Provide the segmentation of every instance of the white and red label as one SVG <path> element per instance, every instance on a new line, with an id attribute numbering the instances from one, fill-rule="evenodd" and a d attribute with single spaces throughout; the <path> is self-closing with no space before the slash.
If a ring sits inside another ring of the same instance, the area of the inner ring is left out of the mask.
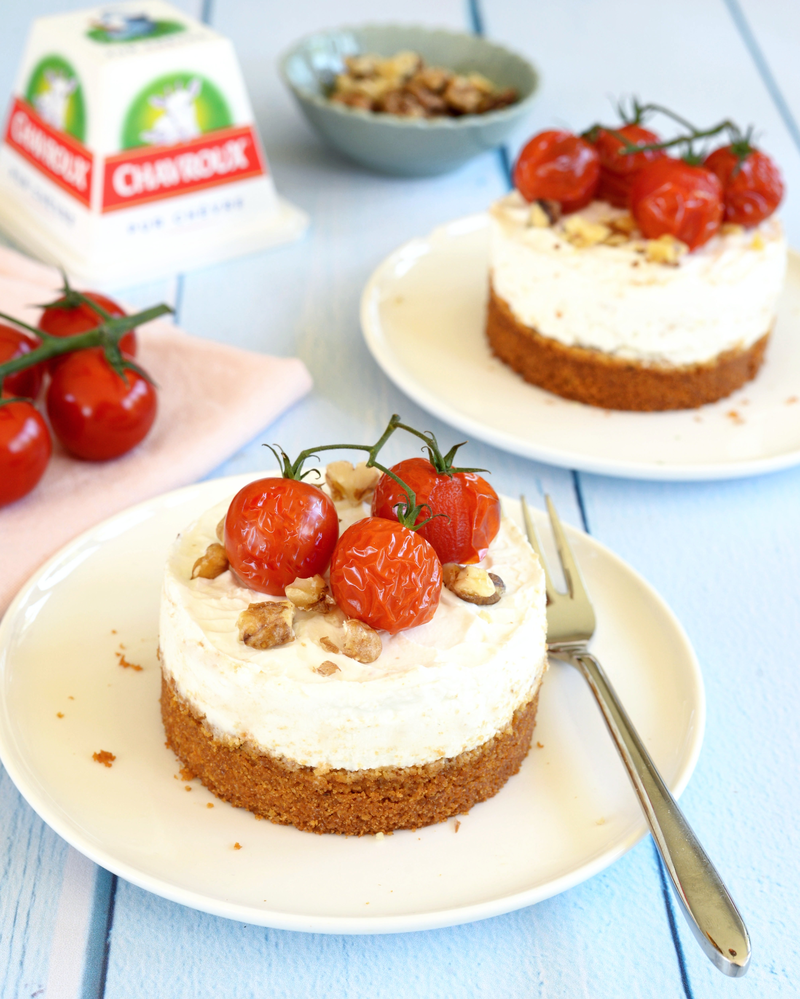
<path id="1" fill-rule="evenodd" d="M 176 146 L 138 148 L 108 157 L 105 163 L 103 188 L 102 211 L 107 212 L 260 175 L 265 171 L 256 134 L 251 126 L 220 129 Z"/>
<path id="2" fill-rule="evenodd" d="M 9 116 L 5 138 L 6 143 L 51 180 L 86 206 L 90 205 L 91 185 L 93 166 L 93 155 L 73 136 L 55 129 L 43 121 L 33 108 L 19 98 L 14 98 Z"/>

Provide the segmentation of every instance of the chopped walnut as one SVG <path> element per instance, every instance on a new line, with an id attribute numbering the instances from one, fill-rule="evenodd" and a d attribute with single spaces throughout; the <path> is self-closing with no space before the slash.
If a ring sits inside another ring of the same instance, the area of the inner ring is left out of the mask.
<path id="1" fill-rule="evenodd" d="M 382 473 L 376 468 L 367 467 L 367 462 L 361 462 L 355 466 L 346 461 L 338 461 L 328 464 L 326 471 L 326 481 L 334 501 L 346 500 L 353 505 L 362 502 L 373 492 Z"/>
<path id="2" fill-rule="evenodd" d="M 329 95 L 330 100 L 351 107 L 412 117 L 460 116 L 464 114 L 481 114 L 506 107 L 520 99 L 514 88 L 499 88 L 480 73 L 458 74 L 444 68 L 426 66 L 418 54 L 406 51 L 387 58 L 369 54 L 345 57 L 345 72 L 337 74 L 333 88 Z"/>
<path id="3" fill-rule="evenodd" d="M 313 667 L 313 671 L 318 674 L 324 676 L 328 676 L 340 671 L 340 668 L 334 663 L 329 660 L 325 660 L 318 667 Z"/>
<path id="4" fill-rule="evenodd" d="M 605 224 L 591 222 L 579 215 L 570 215 L 565 220 L 563 225 L 565 236 L 570 243 L 578 248 L 587 248 L 604 242 L 611 234 L 611 229 Z"/>
<path id="5" fill-rule="evenodd" d="M 203 555 L 195 561 L 191 574 L 191 579 L 200 578 L 214 579 L 229 569 L 229 563 L 225 548 L 221 544 L 211 543 Z"/>
<path id="6" fill-rule="evenodd" d="M 476 113 L 481 105 L 484 93 L 472 82 L 467 77 L 456 75 L 448 84 L 444 92 L 444 98 L 453 110 L 462 114 Z"/>
<path id="7" fill-rule="evenodd" d="M 260 650 L 275 648 L 294 641 L 294 634 L 292 626 L 294 605 L 288 601 L 270 601 L 250 604 L 247 609 L 240 614 L 237 623 L 240 641 L 249 647 Z"/>
<path id="8" fill-rule="evenodd" d="M 218 540 L 221 544 L 224 543 L 225 526 L 226 518 L 224 515 L 217 525 L 215 530 L 215 534 Z"/>
<path id="9" fill-rule="evenodd" d="M 612 232 L 605 240 L 603 245 L 614 246 L 618 246 L 623 245 L 629 242 L 629 237 L 622 233 Z"/>
<path id="10" fill-rule="evenodd" d="M 616 232 L 629 236 L 633 234 L 638 228 L 637 224 L 632 215 L 627 214 L 608 221 L 609 227 Z"/>
<path id="11" fill-rule="evenodd" d="M 556 223 L 561 218 L 561 211 L 560 204 L 556 201 L 545 199 L 538 199 L 532 203 L 529 212 L 529 224 L 534 227 L 539 228 L 546 228 Z"/>
<path id="12" fill-rule="evenodd" d="M 462 566 L 456 563 L 448 563 L 443 566 L 443 581 L 446 587 L 464 601 L 483 606 L 495 604 L 500 600 L 505 591 L 505 585 L 500 577 L 477 566 L 473 565 Z"/>
<path id="13" fill-rule="evenodd" d="M 723 235 L 741 235 L 745 230 L 743 225 L 737 223 L 727 222 L 723 222 L 720 228 L 720 233 Z"/>
<path id="14" fill-rule="evenodd" d="M 285 588 L 285 595 L 298 609 L 325 614 L 330 613 L 336 606 L 334 600 L 330 595 L 327 583 L 321 575 L 305 578 L 297 578 Z"/>
<path id="15" fill-rule="evenodd" d="M 379 634 L 368 625 L 358 619 L 347 619 L 344 625 L 345 635 L 341 651 L 347 656 L 363 664 L 374 662 L 380 656 L 382 649 L 382 642 Z"/>
<path id="16" fill-rule="evenodd" d="M 320 639 L 320 644 L 325 650 L 335 654 L 341 653 L 339 648 L 331 639 L 326 636 L 322 636 Z"/>
<path id="17" fill-rule="evenodd" d="M 645 254 L 648 261 L 677 267 L 680 257 L 687 253 L 690 247 L 670 234 L 662 234 L 657 240 L 646 240 Z"/>

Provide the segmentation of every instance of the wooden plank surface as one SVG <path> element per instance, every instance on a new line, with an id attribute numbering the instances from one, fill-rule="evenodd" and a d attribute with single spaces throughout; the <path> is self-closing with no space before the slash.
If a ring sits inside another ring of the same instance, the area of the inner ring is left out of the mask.
<path id="1" fill-rule="evenodd" d="M 790 931 L 799 909 L 794 887 L 798 873 L 797 680 L 800 470 L 734 483 L 662 484 L 618 480 L 555 469 L 475 443 L 470 460 L 492 469 L 495 488 L 515 496 L 523 490 L 539 506 L 545 490 L 553 495 L 565 520 L 585 526 L 651 580 L 678 613 L 698 651 L 707 685 L 709 712 L 705 749 L 683 802 L 742 908 L 754 937 L 754 965 L 745 980 L 730 984 L 707 964 L 664 892 L 661 870 L 649 838 L 603 874 L 567 893 L 519 912 L 452 929 L 382 937 L 328 937 L 257 928 L 192 911 L 76 863 L 65 844 L 36 817 L 2 774 L 0 784 L 3 827 L 0 859 L 0 996 L 90 996 L 431 996 L 643 997 L 794 996 L 791 963 L 800 950 Z M 312 230 L 298 244 L 122 293 L 136 305 L 155 295 L 177 303 L 180 322 L 194 334 L 270 353 L 302 357 L 315 379 L 315 392 L 212 474 L 219 475 L 267 467 L 262 442 L 278 441 L 291 452 L 316 441 L 373 439 L 394 410 L 450 442 L 462 438 L 400 394 L 373 363 L 360 336 L 358 310 L 361 289 L 375 266 L 397 245 L 451 219 L 481 210 L 507 188 L 502 158 L 489 152 L 446 178 L 404 181 L 371 175 L 322 147 L 277 79 L 276 58 L 296 38 L 318 27 L 381 20 L 419 21 L 472 31 L 477 17 L 487 34 L 528 55 L 542 69 L 542 88 L 528 130 L 564 123 L 578 129 L 609 116 L 609 95 L 635 94 L 665 103 L 702 122 L 730 115 L 763 131 L 763 144 L 781 163 L 789 190 L 784 214 L 791 240 L 800 247 L 800 151 L 790 123 L 800 112 L 800 93 L 792 61 L 800 35 L 798 13 L 776 0 L 704 0 L 643 7 L 631 0 L 521 4 L 504 0 L 387 3 L 378 11 L 364 0 L 345 0 L 333 11 L 309 0 L 279 7 L 241 0 L 180 4 L 234 39 L 279 191 L 312 215 Z M 0 93 L 9 92 L 29 17 L 71 8 L 72 3 L 36 0 L 5 13 Z M 512 157 L 529 132 L 522 129 L 509 147 Z M 81 895 L 83 922 L 68 903 Z"/>

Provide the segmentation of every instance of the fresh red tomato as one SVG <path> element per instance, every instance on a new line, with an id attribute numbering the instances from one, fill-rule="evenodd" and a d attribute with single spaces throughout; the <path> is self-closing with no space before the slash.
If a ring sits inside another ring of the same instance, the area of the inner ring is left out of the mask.
<path id="1" fill-rule="evenodd" d="M 383 629 L 393 634 L 400 630 L 423 624 L 432 618 L 438 605 L 442 586 L 442 571 L 439 559 L 430 544 L 416 532 L 393 520 L 369 517 L 356 522 L 342 534 L 333 553 L 330 574 L 331 591 L 338 605 L 348 616 L 356 618 L 376 629 Z"/>
<path id="2" fill-rule="evenodd" d="M 36 485 L 43 475 L 52 451 L 51 437 L 43 418 L 30 402 L 16 401 L 0 405 L 0 506 L 14 502 L 29 493 Z"/>
<path id="3" fill-rule="evenodd" d="M 54 336 L 64 337 L 88 331 L 97 327 L 103 320 L 100 314 L 83 302 L 73 307 L 51 307 L 44 310 L 38 322 L 39 329 Z M 94 292 L 83 292 L 87 297 L 102 307 L 115 319 L 127 315 L 116 302 L 104 295 Z M 136 356 L 137 346 L 135 331 L 130 331 L 122 336 L 119 343 L 121 351 L 131 357 Z M 52 365 L 53 367 L 61 363 L 62 358 L 56 358 Z"/>
<path id="4" fill-rule="evenodd" d="M 557 200 L 565 213 L 576 211 L 589 203 L 595 195 L 600 175 L 600 158 L 596 149 L 582 138 L 567 131 L 544 131 L 533 137 L 522 150 L 514 167 L 513 178 L 515 186 L 527 201 L 532 202 L 539 199 Z"/>
<path id="5" fill-rule="evenodd" d="M 333 502 L 319 487 L 299 480 L 275 477 L 257 480 L 243 487 L 231 502 L 225 521 L 225 548 L 230 563 L 237 575 L 253 589 L 273 595 L 283 595 L 286 586 L 297 578 L 307 578 L 326 571 L 338 538 L 339 527 L 338 516 Z"/>
<path id="6" fill-rule="evenodd" d="M 470 472 L 438 473 L 428 459 L 415 457 L 393 466 L 391 470 L 413 490 L 418 504 L 426 504 L 429 509 L 424 509 L 416 520 L 420 523 L 435 514 L 439 514 L 417 530 L 433 547 L 442 563 L 455 562 L 461 564 L 480 562 L 499 529 L 501 512 L 500 501 L 492 486 L 478 474 Z M 406 494 L 390 476 L 384 475 L 379 481 L 373 497 L 372 510 L 374 516 L 397 520 L 395 507 L 406 500 Z"/>
<path id="7" fill-rule="evenodd" d="M 723 215 L 722 185 L 714 173 L 700 166 L 693 166 L 679 159 L 665 158 L 653 163 L 641 170 L 634 179 L 630 197 L 631 211 L 644 237 L 653 240 L 667 233 L 684 242 L 693 250 L 704 244 L 718 231 Z"/>
<path id="8" fill-rule="evenodd" d="M 78 457 L 88 460 L 104 460 L 117 457 L 129 451 L 146 436 L 155 419 L 157 407 L 156 393 L 152 384 L 135 371 L 126 369 L 126 381 L 111 368 L 100 347 L 66 354 L 53 373 L 46 398 L 47 409 L 53 431 L 66 449 Z"/>
<path id="9" fill-rule="evenodd" d="M 33 337 L 23 331 L 4 324 L 0 324 L 0 364 L 31 352 L 40 344 Z M 3 382 L 3 389 L 7 395 L 34 398 L 38 395 L 41 386 L 43 375 L 42 366 L 38 364 L 6 377 Z"/>
<path id="10" fill-rule="evenodd" d="M 600 158 L 600 177 L 596 197 L 618 207 L 628 207 L 631 185 L 638 172 L 650 163 L 665 157 L 665 150 L 649 150 L 638 153 L 623 153 L 623 144 L 619 138 L 602 129 L 594 143 Z M 635 145 L 642 146 L 660 142 L 660 138 L 656 133 L 634 124 L 628 124 L 614 130 Z"/>
<path id="11" fill-rule="evenodd" d="M 784 190 L 781 174 L 776 164 L 768 155 L 754 148 L 741 161 L 731 145 L 714 150 L 704 161 L 704 165 L 720 179 L 724 193 L 725 220 L 747 226 L 755 226 L 772 214 L 781 202 Z"/>

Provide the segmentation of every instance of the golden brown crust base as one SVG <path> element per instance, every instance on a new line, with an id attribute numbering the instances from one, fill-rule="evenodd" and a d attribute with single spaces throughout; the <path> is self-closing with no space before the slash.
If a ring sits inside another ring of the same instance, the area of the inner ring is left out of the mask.
<path id="1" fill-rule="evenodd" d="M 529 382 L 563 397 L 606 409 L 652 411 L 695 408 L 721 399 L 754 377 L 760 368 L 769 336 L 769 331 L 748 349 L 727 351 L 711 362 L 689 366 L 673 367 L 649 366 L 612 357 L 599 351 L 563 345 L 518 322 L 506 302 L 490 288 L 487 322 L 487 336 L 493 353 Z"/>
<path id="2" fill-rule="evenodd" d="M 290 824 L 308 832 L 359 835 L 422 827 L 468 811 L 475 804 L 494 795 L 519 768 L 529 749 L 536 716 L 538 694 L 516 712 L 509 727 L 480 747 L 451 759 L 418 766 L 354 771 L 335 769 L 323 772 L 268 755 L 255 754 L 242 747 L 230 748 L 215 738 L 162 672 L 162 716 L 169 744 L 181 761 L 217 796 L 279 824 Z"/>

